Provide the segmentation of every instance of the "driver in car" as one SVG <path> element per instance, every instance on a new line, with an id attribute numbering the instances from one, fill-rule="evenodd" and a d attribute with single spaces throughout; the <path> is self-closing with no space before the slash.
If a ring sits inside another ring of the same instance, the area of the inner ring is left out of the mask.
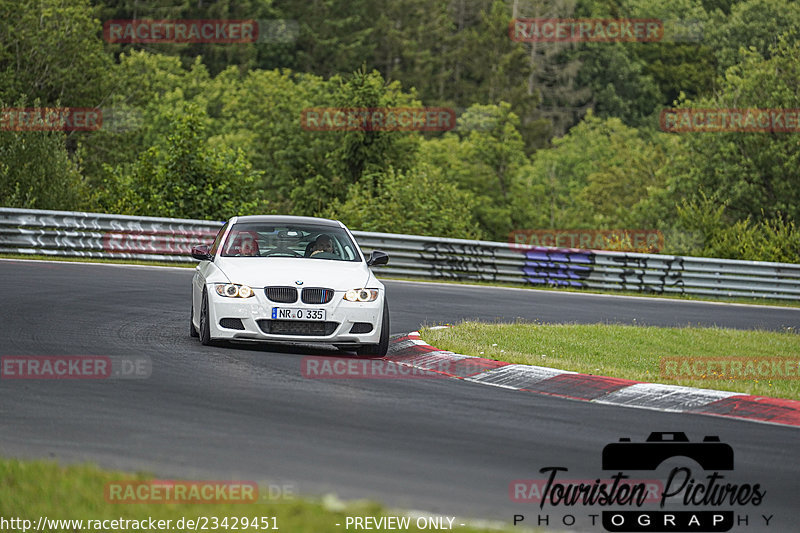
<path id="1" fill-rule="evenodd" d="M 310 255 L 312 257 L 318 254 L 325 252 L 333 254 L 334 253 L 332 241 L 329 235 L 322 235 L 318 236 L 315 242 Z"/>
<path id="2" fill-rule="evenodd" d="M 255 241 L 251 238 L 243 239 L 241 246 L 241 256 L 253 256 L 257 255 Z"/>

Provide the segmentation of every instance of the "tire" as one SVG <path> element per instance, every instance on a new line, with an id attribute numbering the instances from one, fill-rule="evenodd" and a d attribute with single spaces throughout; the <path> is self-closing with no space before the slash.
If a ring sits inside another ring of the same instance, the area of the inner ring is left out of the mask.
<path id="1" fill-rule="evenodd" d="M 215 344 L 211 337 L 210 330 L 208 302 L 208 297 L 206 289 L 204 287 L 200 315 L 200 326 L 199 335 L 201 344 L 207 346 Z"/>
<path id="2" fill-rule="evenodd" d="M 192 304 L 190 318 L 189 325 L 189 329 L 190 337 L 196 338 L 200 336 L 197 330 L 193 324 L 193 302 Z"/>
<path id="3" fill-rule="evenodd" d="M 380 340 L 378 344 L 369 344 L 358 347 L 356 351 L 359 356 L 379 357 L 383 357 L 387 355 L 389 341 L 390 323 L 388 306 L 388 302 L 384 300 L 383 312 L 381 326 Z"/>

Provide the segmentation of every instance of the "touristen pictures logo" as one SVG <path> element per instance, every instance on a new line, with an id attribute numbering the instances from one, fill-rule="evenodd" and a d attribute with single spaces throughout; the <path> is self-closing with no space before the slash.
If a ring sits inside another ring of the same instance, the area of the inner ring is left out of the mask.
<path id="1" fill-rule="evenodd" d="M 533 517 L 520 513 L 513 516 L 514 525 L 546 526 L 555 525 L 596 529 L 599 525 L 607 532 L 728 532 L 736 525 L 751 527 L 758 521 L 768 527 L 773 515 L 751 515 L 748 510 L 763 504 L 767 491 L 761 483 L 738 479 L 734 474 L 735 463 L 733 447 L 714 435 L 708 435 L 699 440 L 692 440 L 684 432 L 651 432 L 643 442 L 625 436 L 604 446 L 601 456 L 602 475 L 587 479 L 572 479 L 566 466 L 545 466 L 538 471 L 546 477 L 539 480 L 513 480 L 508 487 L 512 501 L 534 505 L 536 513 Z M 638 476 L 647 472 L 646 480 Z M 628 472 L 638 472 L 637 476 L 631 476 Z"/>

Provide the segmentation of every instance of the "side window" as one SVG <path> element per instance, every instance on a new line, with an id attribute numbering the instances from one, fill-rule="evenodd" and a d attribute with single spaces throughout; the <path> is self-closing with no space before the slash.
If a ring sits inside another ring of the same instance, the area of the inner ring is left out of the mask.
<path id="1" fill-rule="evenodd" d="M 218 233 L 211 248 L 210 252 L 213 257 L 216 253 L 220 245 L 223 236 L 228 227 L 228 223 L 226 222 Z"/>

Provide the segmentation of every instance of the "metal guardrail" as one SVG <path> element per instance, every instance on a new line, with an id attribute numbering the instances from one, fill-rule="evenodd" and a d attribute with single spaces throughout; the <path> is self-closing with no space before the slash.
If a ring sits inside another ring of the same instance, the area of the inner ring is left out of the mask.
<path id="1" fill-rule="evenodd" d="M 495 242 L 355 231 L 354 235 L 365 253 L 380 249 L 390 252 L 390 265 L 380 268 L 381 273 L 392 276 L 439 279 L 497 281 L 538 285 L 637 291 L 645 293 L 691 294 L 800 300 L 800 265 L 651 254 L 536 247 Z M 87 213 L 0 208 L 0 253 L 37 254 L 60 256 L 117 258 L 180 262 L 194 262 L 189 255 L 191 246 L 212 241 L 222 223 L 209 221 Z"/>

